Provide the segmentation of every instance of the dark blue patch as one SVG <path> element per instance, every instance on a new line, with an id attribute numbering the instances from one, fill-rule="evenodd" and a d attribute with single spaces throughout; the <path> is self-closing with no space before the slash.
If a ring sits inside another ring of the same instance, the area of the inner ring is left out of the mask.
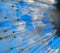
<path id="1" fill-rule="evenodd" d="M 17 17 L 21 16 L 22 12 L 18 11 L 17 10 L 16 15 Z"/>
<path id="2" fill-rule="evenodd" d="M 16 7 L 22 6 L 20 7 L 22 7 L 26 5 L 25 3 L 21 1 L 20 3 L 15 3 Z"/>
<path id="3" fill-rule="evenodd" d="M 23 21 L 27 22 L 26 23 L 26 29 L 30 30 L 33 29 L 32 22 L 32 17 L 26 14 L 21 17 Z"/>
<path id="4" fill-rule="evenodd" d="M 50 23 L 52 21 L 50 19 L 46 17 L 45 19 L 45 16 L 42 20 L 43 23 L 46 24 Z"/>
<path id="5" fill-rule="evenodd" d="M 33 30 L 34 29 L 32 24 L 28 23 L 30 24 L 27 24 L 26 29 L 29 30 Z"/>
<path id="6" fill-rule="evenodd" d="M 32 17 L 26 14 L 21 17 L 23 21 L 25 21 L 27 23 L 31 23 L 32 21 Z"/>
<path id="7" fill-rule="evenodd" d="M 49 13 L 47 12 L 43 12 L 44 16 L 48 16 Z"/>

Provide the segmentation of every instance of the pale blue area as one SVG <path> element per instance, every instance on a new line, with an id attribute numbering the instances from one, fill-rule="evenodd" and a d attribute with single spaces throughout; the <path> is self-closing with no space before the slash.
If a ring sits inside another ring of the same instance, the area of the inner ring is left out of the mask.
<path id="1" fill-rule="evenodd" d="M 32 21 L 32 17 L 27 14 L 26 14 L 22 16 L 21 15 L 21 19 L 19 16 L 23 13 L 21 12 L 16 12 L 16 16 L 20 18 L 20 20 L 22 20 L 26 22 L 27 24 L 26 25 L 26 29 L 29 30 L 33 29 Z M 60 38 L 55 36 L 54 35 L 53 42 L 51 39 L 51 42 L 49 42 L 50 47 L 54 49 L 60 48 L 60 43 L 59 42 Z M 1 27 L 0 26 L 0 30 L 4 30 L 4 28 L 1 28 L 2 27 L 3 26 L 7 27 L 8 25 L 8 28 L 12 28 L 12 29 L 17 27 L 14 26 L 10 23 L 8 22 L 10 21 L 0 20 L 0 22 L 2 25 Z M 53 27 L 49 25 L 48 25 L 44 28 L 44 32 L 43 30 L 42 34 L 46 33 L 44 34 L 51 32 L 53 32 L 53 28 L 52 30 Z M 15 47 L 14 43 L 17 42 L 16 44 L 18 44 L 18 45 L 21 44 L 23 44 L 21 46 L 25 45 L 25 47 L 28 42 L 22 43 L 20 42 L 19 44 L 17 41 L 16 38 L 14 41 L 10 42 L 10 46 L 13 47 Z M 44 19 L 42 19 L 43 23 L 47 24 L 47 23 L 51 22 L 50 21 L 47 16 L 49 14 L 46 12 L 44 12 L 44 15 L 47 17 Z M 31 48 L 33 50 L 29 51 L 32 53 L 36 51 L 37 50 L 38 52 L 37 47 L 39 50 L 39 44 L 35 44 L 37 45 L 32 45 Z M 3 49 L 1 50 L 0 51 L 0 53 L 3 51 L 7 50 L 7 47 L 3 44 L 0 42 L 0 49 Z M 26 4 L 22 2 L 18 4 L 16 2 L 16 7 L 21 8 L 22 6 L 23 8 L 25 4 L 26 6 Z M 0 9 L 1 7 L 0 11 L 1 11 L 3 7 L 5 4 L 6 3 L 1 4 L 3 3 L 0 3 Z M 12 53 L 18 53 L 16 51 L 18 50 L 15 49 L 10 52 Z M 57 47 L 56 43 L 57 44 L 59 45 Z M 25 34 L 26 36 L 28 35 L 26 34 Z M 5 12 L 7 13 L 6 10 Z M 22 9 L 20 9 L 20 10 L 21 10 Z M 47 19 L 46 20 L 46 18 L 47 18 Z M 23 39 L 23 36 L 22 37 Z M 9 40 L 9 39 L 8 38 L 8 40 Z M 57 42 L 58 42 L 59 43 L 57 43 Z M 55 46 L 54 47 L 54 45 L 55 45 Z M 20 7 L 19 7 L 19 6 L 20 6 Z"/>

